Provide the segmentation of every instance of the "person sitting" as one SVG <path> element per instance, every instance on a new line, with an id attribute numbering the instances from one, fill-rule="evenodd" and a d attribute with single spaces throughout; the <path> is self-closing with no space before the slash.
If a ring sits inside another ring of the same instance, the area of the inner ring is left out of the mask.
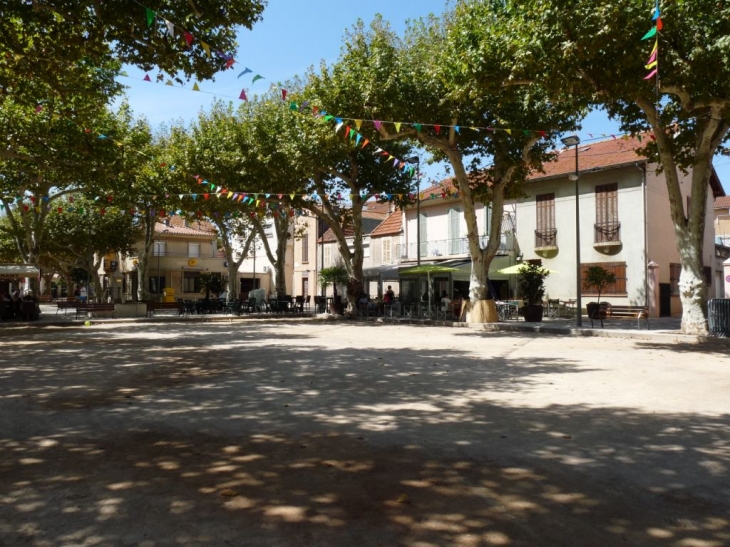
<path id="1" fill-rule="evenodd" d="M 369 296 L 363 292 L 360 296 L 357 302 L 357 306 L 358 310 L 361 315 L 367 315 L 369 302 Z"/>
<path id="2" fill-rule="evenodd" d="M 451 304 L 451 299 L 449 299 L 447 291 L 442 291 L 440 309 L 442 314 L 446 317 L 450 316 L 452 311 Z"/>

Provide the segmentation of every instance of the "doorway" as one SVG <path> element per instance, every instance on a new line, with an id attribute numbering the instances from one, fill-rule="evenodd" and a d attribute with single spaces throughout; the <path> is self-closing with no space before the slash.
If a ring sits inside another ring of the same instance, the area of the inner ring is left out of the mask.
<path id="1" fill-rule="evenodd" d="M 671 285 L 667 283 L 659 283 L 659 311 L 660 317 L 666 317 L 671 316 Z"/>

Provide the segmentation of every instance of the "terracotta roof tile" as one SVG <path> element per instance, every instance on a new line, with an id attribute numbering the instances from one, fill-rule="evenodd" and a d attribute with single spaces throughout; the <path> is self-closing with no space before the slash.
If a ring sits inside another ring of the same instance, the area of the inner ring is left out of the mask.
<path id="1" fill-rule="evenodd" d="M 379 202 L 372 200 L 365 202 L 364 206 L 367 208 L 367 211 L 372 212 L 386 214 L 390 213 L 390 208 L 391 204 L 388 202 L 379 203 Z"/>
<path id="2" fill-rule="evenodd" d="M 646 158 L 637 154 L 636 149 L 643 145 L 637 138 L 620 138 L 597 142 L 587 143 L 578 146 L 579 171 L 583 172 L 615 166 L 638 162 L 647 162 Z M 534 171 L 528 178 L 532 180 L 570 174 L 576 172 L 574 147 L 558 150 L 554 160 L 543 165 L 544 173 Z"/>
<path id="3" fill-rule="evenodd" d="M 586 172 L 640 162 L 647 162 L 646 158 L 640 155 L 635 151 L 643 144 L 636 138 L 619 138 L 603 141 L 586 143 L 578 147 L 579 172 Z M 535 182 L 541 179 L 568 175 L 575 172 L 575 154 L 574 147 L 558 150 L 554 160 L 543 165 L 543 172 L 533 172 L 527 179 Z M 457 191 L 450 177 L 420 191 L 423 198 L 428 198 L 432 194 L 439 195 L 444 191 Z M 723 196 L 724 192 L 714 172 L 710 182 L 715 197 Z"/>
<path id="4" fill-rule="evenodd" d="M 182 226 L 169 226 L 161 222 L 157 222 L 155 226 L 155 234 L 173 235 L 190 236 L 194 237 L 213 238 L 216 236 L 215 232 L 207 230 L 203 230 Z"/>
<path id="5" fill-rule="evenodd" d="M 723 196 L 715 198 L 714 207 L 716 209 L 730 209 L 730 196 Z"/>
<path id="6" fill-rule="evenodd" d="M 399 235 L 402 231 L 402 211 L 398 210 L 392 213 L 371 233 L 371 237 L 379 237 L 393 235 Z"/>

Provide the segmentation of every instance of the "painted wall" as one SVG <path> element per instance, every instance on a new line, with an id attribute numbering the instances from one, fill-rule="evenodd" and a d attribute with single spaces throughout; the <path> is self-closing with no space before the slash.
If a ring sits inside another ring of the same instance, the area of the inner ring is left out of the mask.
<path id="1" fill-rule="evenodd" d="M 647 170 L 648 238 L 648 251 L 649 259 L 659 264 L 659 283 L 670 283 L 670 263 L 680 263 L 679 254 L 677 250 L 675 234 L 670 215 L 669 195 L 663 175 L 657 175 L 655 166 L 650 165 Z M 711 225 L 713 215 L 714 199 L 710 190 L 708 194 L 706 229 L 704 235 L 703 261 L 706 266 L 712 266 L 713 270 L 718 270 L 720 265 L 715 265 L 714 246 L 714 231 Z M 685 208 L 691 188 L 691 178 L 689 174 L 681 178 L 680 190 Z M 679 296 L 672 296 L 672 315 L 682 315 L 681 302 Z M 710 298 L 715 292 L 712 284 L 707 290 Z M 713 273 L 713 285 L 715 275 Z"/>
<path id="2" fill-rule="evenodd" d="M 611 296 L 610 301 L 620 304 L 643 304 L 645 299 L 645 263 L 643 228 L 643 198 L 642 186 L 643 172 L 634 166 L 582 174 L 579 180 L 580 234 L 581 263 L 625 262 L 627 275 L 627 297 Z M 517 236 L 524 260 L 541 259 L 544 266 L 554 271 L 546 280 L 546 298 L 567 300 L 576 299 L 577 292 L 575 182 L 566 177 L 533 182 L 526 187 L 528 197 L 517 203 L 517 214 L 519 225 Z M 618 183 L 618 216 L 621 223 L 621 246 L 608 248 L 595 246 L 596 201 L 595 194 L 596 185 Z M 535 251 L 536 207 L 535 196 L 547 193 L 555 193 L 555 219 L 557 231 L 557 252 L 544 253 Z"/>
<path id="3" fill-rule="evenodd" d="M 457 238 L 465 238 L 467 234 L 467 228 L 464 216 L 464 207 L 462 202 L 458 200 L 444 200 L 439 195 L 436 199 L 421 201 L 421 213 L 426 215 L 426 229 L 427 253 L 421 258 L 430 260 L 441 258 L 467 256 L 468 250 L 462 253 L 452 254 L 448 241 Z M 411 206 L 405 210 L 405 218 L 404 233 L 407 256 L 409 260 L 417 260 L 417 206 Z M 458 208 L 461 212 L 459 224 L 459 233 L 455 235 L 450 234 L 449 217 L 450 208 Z M 477 204 L 477 223 L 480 236 L 486 233 L 484 207 Z"/>

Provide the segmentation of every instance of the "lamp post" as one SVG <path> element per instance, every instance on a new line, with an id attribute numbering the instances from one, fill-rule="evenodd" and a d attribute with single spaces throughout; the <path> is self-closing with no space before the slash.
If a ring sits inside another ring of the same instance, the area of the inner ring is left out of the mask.
<path id="1" fill-rule="evenodd" d="M 256 290 L 256 259 L 257 235 L 255 235 L 253 241 L 253 273 L 252 286 L 252 290 Z"/>
<path id="2" fill-rule="evenodd" d="M 575 173 L 569 176 L 569 180 L 575 181 L 575 211 L 576 233 L 576 289 L 577 293 L 576 298 L 576 326 L 582 327 L 581 274 L 580 243 L 580 220 L 579 197 L 579 152 L 578 147 L 580 143 L 580 138 L 576 135 L 571 135 L 561 139 L 562 143 L 567 146 L 575 146 Z"/>
<path id="3" fill-rule="evenodd" d="M 161 242 L 157 241 L 155 243 L 157 258 L 157 276 L 156 287 L 159 299 L 162 301 L 161 293 L 160 280 L 160 257 L 162 250 Z"/>
<path id="4" fill-rule="evenodd" d="M 408 163 L 416 165 L 416 169 L 417 211 L 416 225 L 417 245 L 417 265 L 421 265 L 421 255 L 420 248 L 421 244 L 420 229 L 420 158 L 417 156 L 413 156 L 404 160 Z"/>

